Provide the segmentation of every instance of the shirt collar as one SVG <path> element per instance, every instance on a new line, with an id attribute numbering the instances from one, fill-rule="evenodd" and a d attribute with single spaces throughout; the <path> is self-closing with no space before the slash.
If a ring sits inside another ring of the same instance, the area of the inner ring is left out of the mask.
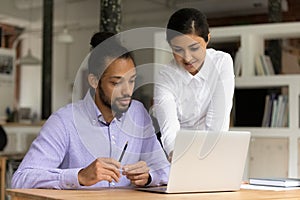
<path id="1" fill-rule="evenodd" d="M 95 103 L 94 98 L 90 92 L 89 90 L 84 98 L 85 106 L 88 112 L 88 115 L 90 119 L 91 123 L 95 125 L 96 124 L 95 122 L 99 121 L 104 124 L 108 125 L 108 124 L 104 119 L 102 114 Z M 116 118 L 119 122 L 124 114 L 123 112 L 120 116 L 114 118 L 115 120 Z"/>
<path id="2" fill-rule="evenodd" d="M 206 53 L 205 59 L 203 65 L 200 70 L 194 77 L 199 80 L 200 79 L 207 80 L 209 76 L 211 68 L 213 67 L 213 65 L 211 61 L 210 56 L 207 54 Z"/>
<path id="3" fill-rule="evenodd" d="M 180 72 L 179 74 L 181 74 L 183 78 L 183 81 L 187 84 L 188 84 L 194 79 L 199 80 L 197 81 L 207 80 L 208 77 L 210 72 L 210 68 L 212 67 L 212 63 L 210 58 L 206 53 L 205 59 L 203 65 L 198 73 L 193 76 L 186 70 L 182 67 L 178 65 L 177 64 L 175 60 L 172 61 L 173 63 L 177 68 Z"/>

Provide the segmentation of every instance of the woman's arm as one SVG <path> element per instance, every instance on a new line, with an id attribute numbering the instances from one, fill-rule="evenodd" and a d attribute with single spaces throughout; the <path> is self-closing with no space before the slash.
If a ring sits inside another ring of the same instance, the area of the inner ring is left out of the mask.
<path id="1" fill-rule="evenodd" d="M 166 70 L 161 70 L 157 78 L 155 83 L 154 94 L 154 114 L 157 119 L 160 129 L 162 137 L 161 140 L 164 148 L 168 155 L 173 151 L 175 141 L 176 133 L 180 128 L 180 124 L 178 118 L 177 111 L 177 107 L 175 99 L 174 89 L 176 86 L 170 77 L 170 73 Z M 174 69 L 172 73 L 175 73 Z"/>
<path id="2" fill-rule="evenodd" d="M 215 89 L 209 106 L 206 118 L 206 130 L 221 130 L 225 131 L 229 130 L 230 118 L 230 113 L 232 108 L 232 104 L 235 84 L 234 78 L 233 63 L 232 59 L 229 54 L 225 55 L 220 63 L 221 65 L 218 71 Z"/>

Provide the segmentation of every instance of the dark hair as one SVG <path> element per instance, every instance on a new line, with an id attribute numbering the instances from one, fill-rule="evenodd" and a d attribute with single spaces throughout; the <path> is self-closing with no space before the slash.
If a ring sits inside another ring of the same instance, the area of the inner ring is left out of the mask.
<path id="1" fill-rule="evenodd" d="M 166 36 L 167 34 L 167 41 L 170 43 L 171 40 L 175 37 L 182 34 L 194 34 L 199 36 L 203 38 L 206 42 L 208 41 L 209 27 L 206 17 L 202 12 L 196 9 L 192 8 L 182 8 L 184 9 L 179 9 L 179 10 L 172 14 L 168 22 L 167 27 Z"/>
<path id="2" fill-rule="evenodd" d="M 95 34 L 94 34 L 91 40 L 90 44 L 91 44 L 93 48 L 91 51 L 90 56 L 88 62 L 88 67 L 89 73 L 99 77 L 100 78 L 107 67 L 107 59 L 111 59 L 113 60 L 121 58 L 127 59 L 129 58 L 133 60 L 134 62 L 133 56 L 129 53 L 128 49 L 121 45 L 120 41 L 118 40 L 117 36 L 114 36 L 115 34 L 107 32 L 99 32 Z"/>
<path id="3" fill-rule="evenodd" d="M 92 37 L 90 41 L 90 46 L 91 44 L 92 50 L 94 48 L 99 44 L 105 40 L 115 35 L 114 33 L 110 32 L 96 32 Z"/>

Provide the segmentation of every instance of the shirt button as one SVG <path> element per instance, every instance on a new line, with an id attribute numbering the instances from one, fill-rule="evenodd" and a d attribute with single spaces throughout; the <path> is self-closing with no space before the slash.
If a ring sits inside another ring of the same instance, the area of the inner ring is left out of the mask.
<path id="1" fill-rule="evenodd" d="M 92 120 L 92 124 L 94 125 L 98 122 L 96 120 Z"/>

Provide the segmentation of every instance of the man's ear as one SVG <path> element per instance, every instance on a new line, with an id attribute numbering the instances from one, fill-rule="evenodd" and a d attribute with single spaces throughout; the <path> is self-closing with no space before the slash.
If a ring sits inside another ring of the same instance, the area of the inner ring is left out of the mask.
<path id="1" fill-rule="evenodd" d="M 93 74 L 89 74 L 88 76 L 88 80 L 89 84 L 92 88 L 96 89 L 98 85 L 98 78 Z"/>
<path id="2" fill-rule="evenodd" d="M 209 43 L 211 38 L 211 34 L 209 32 L 208 36 L 208 38 L 207 45 Z"/>

